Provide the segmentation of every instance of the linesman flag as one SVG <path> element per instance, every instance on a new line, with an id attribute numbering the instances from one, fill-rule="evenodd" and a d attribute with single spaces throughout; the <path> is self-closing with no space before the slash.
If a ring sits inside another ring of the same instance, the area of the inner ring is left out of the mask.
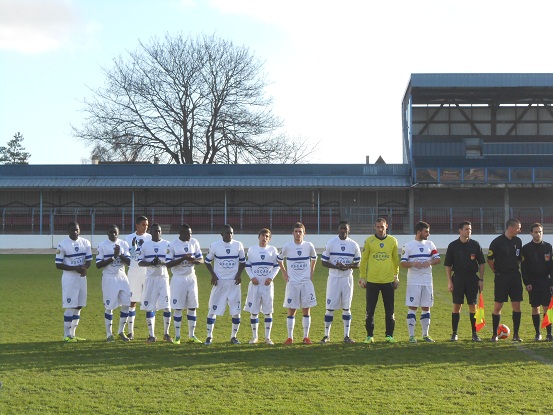
<path id="1" fill-rule="evenodd" d="M 479 298 L 479 302 L 476 309 L 475 318 L 475 328 L 477 332 L 481 330 L 485 325 L 484 312 L 484 302 L 482 293 L 480 291 Z"/>
<path id="2" fill-rule="evenodd" d="M 553 323 L 553 295 L 550 302 L 550 303 L 544 315 L 544 317 L 542 321 L 541 328 L 544 328 Z"/>

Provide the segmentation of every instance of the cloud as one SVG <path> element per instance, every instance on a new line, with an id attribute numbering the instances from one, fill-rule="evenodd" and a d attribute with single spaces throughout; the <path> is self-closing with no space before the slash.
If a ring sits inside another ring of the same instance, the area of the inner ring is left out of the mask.
<path id="1" fill-rule="evenodd" d="M 9 50 L 27 53 L 38 53 L 57 49 L 69 42 L 72 34 L 79 30 L 80 22 L 75 3 L 70 0 L 51 0 L 47 1 L 25 0 L 0 0 L 0 50 Z"/>

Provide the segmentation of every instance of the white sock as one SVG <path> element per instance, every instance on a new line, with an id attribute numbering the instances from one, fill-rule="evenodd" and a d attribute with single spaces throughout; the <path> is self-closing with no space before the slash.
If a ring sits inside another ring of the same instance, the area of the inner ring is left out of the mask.
<path id="1" fill-rule="evenodd" d="M 70 336 L 71 327 L 73 319 L 73 309 L 67 308 L 69 309 L 65 309 L 64 314 L 64 338 Z"/>
<path id="2" fill-rule="evenodd" d="M 324 318 L 325 328 L 324 335 L 329 337 L 330 335 L 330 331 L 333 320 L 333 318 L 334 310 L 328 310 L 327 308 L 326 313 Z"/>
<path id="3" fill-rule="evenodd" d="M 257 339 L 258 337 L 258 331 L 259 321 L 258 314 L 252 314 L 250 320 L 251 327 L 252 331 L 252 337 L 253 339 Z"/>
<path id="4" fill-rule="evenodd" d="M 240 326 L 240 314 L 238 314 L 232 316 L 232 327 L 231 338 L 232 338 L 236 337 Z"/>
<path id="5" fill-rule="evenodd" d="M 167 335 L 169 334 L 170 325 L 171 321 L 171 310 L 169 309 L 164 309 L 163 318 L 164 316 L 164 334 Z"/>
<path id="6" fill-rule="evenodd" d="M 416 324 L 416 311 L 414 310 L 409 310 L 407 316 L 407 324 L 408 328 L 409 336 L 414 336 Z"/>
<path id="7" fill-rule="evenodd" d="M 273 321 L 272 316 L 272 314 L 265 314 L 264 322 L 265 324 L 265 337 L 266 339 L 270 339 Z"/>
<path id="8" fill-rule="evenodd" d="M 113 315 L 113 311 L 111 310 L 105 309 L 105 316 L 104 314 L 105 319 L 106 337 L 113 335 L 112 326 Z"/>
<path id="9" fill-rule="evenodd" d="M 126 323 L 127 323 L 129 312 L 129 306 L 121 306 L 120 315 L 120 320 L 118 333 L 124 333 Z"/>
<path id="10" fill-rule="evenodd" d="M 146 320 L 148 328 L 149 336 L 151 337 L 155 337 L 155 311 L 150 311 L 146 312 Z"/>
<path id="11" fill-rule="evenodd" d="M 342 316 L 344 328 L 344 337 L 349 337 L 350 333 L 351 323 L 351 313 L 350 309 L 346 310 L 344 308 Z"/>
<path id="12" fill-rule="evenodd" d="M 288 338 L 292 338 L 293 340 L 293 335 L 295 323 L 295 316 L 288 316 L 287 318 L 287 322 Z"/>
<path id="13" fill-rule="evenodd" d="M 195 336 L 196 321 L 196 309 L 188 309 L 187 316 L 188 326 L 188 330 L 189 338 L 191 338 Z"/>
<path id="14" fill-rule="evenodd" d="M 175 332 L 175 336 L 176 338 L 180 338 L 181 337 L 181 333 L 182 313 L 182 309 L 178 309 L 173 311 L 173 319 Z"/>
<path id="15" fill-rule="evenodd" d="M 80 321 L 80 309 L 73 309 L 73 314 L 70 331 L 70 336 L 75 337 L 76 335 L 76 329 Z"/>
<path id="16" fill-rule="evenodd" d="M 430 311 L 426 311 L 425 313 L 424 310 L 421 314 L 420 320 L 422 328 L 422 335 L 424 336 L 428 336 L 429 329 L 430 323 Z"/>
<path id="17" fill-rule="evenodd" d="M 309 334 L 311 319 L 310 315 L 306 316 L 303 316 L 302 322 L 303 326 L 304 338 L 308 338 L 309 336 Z"/>
<path id="18" fill-rule="evenodd" d="M 214 314 L 209 314 L 207 317 L 207 337 L 212 338 L 213 336 L 214 325 L 216 321 L 216 315 Z"/>
<path id="19" fill-rule="evenodd" d="M 129 307 L 129 314 L 127 322 L 128 324 L 128 333 L 132 334 L 133 332 L 134 334 L 134 325 L 136 314 L 136 307 Z"/>

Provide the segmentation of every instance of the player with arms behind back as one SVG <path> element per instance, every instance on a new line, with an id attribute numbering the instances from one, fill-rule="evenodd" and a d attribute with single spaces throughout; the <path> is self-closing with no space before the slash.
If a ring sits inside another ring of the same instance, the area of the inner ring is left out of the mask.
<path id="1" fill-rule="evenodd" d="M 342 317 L 344 328 L 344 343 L 356 343 L 350 338 L 351 320 L 351 305 L 353 294 L 353 269 L 358 268 L 361 256 L 359 245 L 349 237 L 350 227 L 348 220 L 339 221 L 338 230 L 338 235 L 328 241 L 321 257 L 322 261 L 322 266 L 329 268 L 329 275 L 327 280 L 326 297 L 325 330 L 325 334 L 321 341 L 323 344 L 330 341 L 330 331 L 334 315 L 334 310 L 342 308 Z"/>
<path id="2" fill-rule="evenodd" d="M 252 338 L 249 343 L 253 344 L 258 342 L 258 332 L 259 320 L 258 316 L 261 311 L 264 313 L 265 333 L 265 343 L 272 345 L 274 344 L 271 338 L 271 333 L 273 317 L 274 287 L 273 281 L 279 271 L 278 256 L 278 252 L 276 248 L 268 244 L 271 238 L 271 230 L 264 228 L 258 232 L 258 244 L 251 247 L 248 250 L 245 269 L 250 279 L 244 310 L 251 314 L 250 322 L 252 330 Z"/>
<path id="3" fill-rule="evenodd" d="M 432 266 L 440 263 L 440 259 L 438 251 L 434 243 L 428 240 L 430 233 L 430 227 L 428 223 L 421 221 L 415 225 L 415 239 L 405 244 L 402 250 L 400 266 L 408 269 L 407 274 L 406 303 L 408 307 L 407 323 L 409 334 L 409 342 L 414 343 L 418 342 L 415 336 L 416 316 L 416 312 L 419 307 L 422 309 L 420 318 L 422 329 L 422 337 L 424 342 L 435 342 L 429 335 L 430 317 L 430 308 L 433 304 L 433 291 Z"/>
<path id="4" fill-rule="evenodd" d="M 298 222 L 293 226 L 293 234 L 294 240 L 285 244 L 282 248 L 278 258 L 283 277 L 286 282 L 286 289 L 283 307 L 287 308 L 287 323 L 288 337 L 284 344 L 292 344 L 295 321 L 296 309 L 301 308 L 303 315 L 303 344 L 313 344 L 309 338 L 310 322 L 311 324 L 310 308 L 317 305 L 313 279 L 317 256 L 315 249 L 312 243 L 304 241 L 305 227 L 302 223 Z M 284 263 L 285 258 L 286 260 L 287 269 L 285 268 Z"/>
<path id="5" fill-rule="evenodd" d="M 80 227 L 78 223 L 74 222 L 70 222 L 68 226 L 68 237 L 61 241 L 57 248 L 55 260 L 57 269 L 63 270 L 62 277 L 62 306 L 65 310 L 64 315 L 64 342 L 73 342 L 85 340 L 76 336 L 76 329 L 80 320 L 80 312 L 82 307 L 86 306 L 87 296 L 87 271 L 91 264 L 92 258 L 91 243 L 86 239 L 80 237 Z"/>
<path id="6" fill-rule="evenodd" d="M 125 325 L 127 321 L 130 302 L 130 291 L 128 279 L 125 273 L 125 265 L 130 265 L 130 252 L 128 244 L 124 241 L 118 238 L 119 234 L 119 228 L 115 225 L 110 225 L 107 231 L 108 239 L 103 241 L 98 245 L 96 259 L 96 267 L 102 270 L 102 289 L 105 312 L 105 321 L 107 342 L 114 342 L 114 338 L 112 328 L 113 310 L 121 306 L 118 335 L 124 342 L 130 341 L 124 332 Z"/>

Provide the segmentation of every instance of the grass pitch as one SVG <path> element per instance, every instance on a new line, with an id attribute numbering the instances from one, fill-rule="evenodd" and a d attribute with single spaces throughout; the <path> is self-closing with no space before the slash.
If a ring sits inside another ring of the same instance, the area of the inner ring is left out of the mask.
<path id="1" fill-rule="evenodd" d="M 246 344 L 250 337 L 249 314 L 243 313 L 239 337 L 245 344 L 234 346 L 228 342 L 231 326 L 229 314 L 217 320 L 213 345 L 144 343 L 147 333 L 144 312 L 137 312 L 136 341 L 106 344 L 101 293 L 101 273 L 92 265 L 88 280 L 88 305 L 82 312 L 77 334 L 88 342 L 63 344 L 63 311 L 61 307 L 61 272 L 55 269 L 52 255 L 0 255 L 0 414 L 103 414 L 128 412 L 138 414 L 228 414 L 278 414 L 457 413 L 461 414 L 550 413 L 553 372 L 553 343 L 532 342 L 534 334 L 527 300 L 523 304 L 521 335 L 525 342 L 517 345 L 507 341 L 490 344 L 493 278 L 487 269 L 485 293 L 487 326 L 481 331 L 482 343 L 471 343 L 467 306 L 462 310 L 458 342 L 451 343 L 451 302 L 443 265 L 434 266 L 435 305 L 432 309 L 430 333 L 437 343 L 409 344 L 405 319 L 406 311 L 404 304 L 405 272 L 400 273 L 401 285 L 396 295 L 396 344 L 384 344 L 384 317 L 381 299 L 376 312 L 375 344 L 364 345 L 364 291 L 356 286 L 352 311 L 352 336 L 357 344 L 342 344 L 343 330 L 340 313 L 336 312 L 329 344 L 283 346 L 286 335 L 286 311 L 283 307 L 284 283 L 279 273 L 275 282 L 274 346 Z M 319 305 L 312 309 L 311 339 L 316 343 L 324 334 L 324 305 L 327 270 L 318 264 L 315 281 Z M 210 287 L 205 265 L 197 267 L 200 295 L 197 336 L 205 340 L 205 318 Z M 510 304 L 505 304 L 502 321 L 512 327 Z M 301 338 L 301 318 L 297 318 L 295 338 Z M 162 318 L 158 315 L 156 333 L 161 338 Z M 114 315 L 115 331 L 119 320 L 117 311 Z M 246 283 L 241 289 L 245 300 Z"/>

